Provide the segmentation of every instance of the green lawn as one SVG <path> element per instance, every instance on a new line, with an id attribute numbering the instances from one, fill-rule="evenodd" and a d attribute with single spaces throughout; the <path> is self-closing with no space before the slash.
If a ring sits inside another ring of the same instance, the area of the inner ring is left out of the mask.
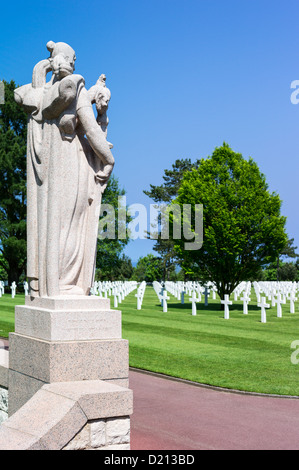
<path id="1" fill-rule="evenodd" d="M 299 395 L 299 365 L 291 364 L 291 343 L 299 338 L 299 314 L 297 303 L 295 314 L 289 314 L 289 302 L 283 306 L 283 317 L 279 319 L 276 315 L 276 308 L 267 309 L 267 324 L 260 323 L 260 310 L 253 300 L 249 306 L 249 313 L 246 317 L 242 312 L 242 301 L 234 302 L 230 309 L 230 320 L 224 320 L 219 301 L 210 301 L 209 307 L 204 307 L 203 303 L 197 305 L 197 316 L 191 316 L 191 304 L 187 301 L 183 307 L 170 293 L 171 298 L 168 304 L 168 312 L 164 314 L 153 288 L 147 286 L 141 311 L 137 311 L 136 306 L 135 290 L 118 307 L 122 311 L 123 327 L 123 338 L 129 339 L 130 351 L 130 366 L 157 372 L 202 383 L 241 390 L 286 395 Z M 0 336 L 7 337 L 9 331 L 13 331 L 14 305 L 24 303 L 24 296 L 20 295 L 13 300 L 8 294 L 0 299 Z"/>
<path id="2" fill-rule="evenodd" d="M 17 305 L 23 305 L 25 301 L 25 295 L 17 294 L 13 300 L 10 295 L 6 294 L 0 298 L 0 337 L 7 338 L 9 333 L 14 331 L 14 307 Z"/>

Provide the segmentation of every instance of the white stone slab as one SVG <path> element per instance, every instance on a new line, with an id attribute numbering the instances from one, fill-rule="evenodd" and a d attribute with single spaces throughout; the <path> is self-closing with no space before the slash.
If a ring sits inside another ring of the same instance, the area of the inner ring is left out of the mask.
<path id="1" fill-rule="evenodd" d="M 15 310 L 15 332 L 30 337 L 48 341 L 65 341 L 115 339 L 121 339 L 122 335 L 121 318 L 121 312 L 114 310 L 73 310 L 69 311 L 61 310 L 52 310 L 22 306 L 17 306 Z"/>
<path id="2" fill-rule="evenodd" d="M 46 309 L 55 310 L 92 310 L 90 309 L 105 310 L 110 309 L 110 299 L 106 299 L 95 296 L 70 296 L 48 297 L 37 297 L 25 296 L 25 305 L 32 307 L 42 308 Z"/>

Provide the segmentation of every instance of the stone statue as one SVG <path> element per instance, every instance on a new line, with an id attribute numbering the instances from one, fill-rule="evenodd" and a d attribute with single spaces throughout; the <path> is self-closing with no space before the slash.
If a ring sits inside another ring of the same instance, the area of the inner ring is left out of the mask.
<path id="1" fill-rule="evenodd" d="M 52 297 L 67 295 L 89 295 L 94 276 L 99 215 L 102 194 L 106 186 L 114 165 L 114 159 L 111 151 L 112 145 L 106 140 L 108 119 L 106 114 L 111 93 L 106 86 L 106 77 L 102 74 L 95 86 L 88 91 L 82 76 L 73 73 L 75 68 L 75 51 L 68 45 L 61 42 L 55 43 L 51 41 L 46 44 L 51 57 L 41 61 L 34 67 L 31 84 L 25 85 L 15 90 L 15 99 L 28 114 L 27 169 L 27 270 L 31 296 Z M 98 115 L 96 119 L 93 110 L 92 103 L 95 103 Z M 47 82 L 46 76 L 52 71 L 51 79 Z"/>

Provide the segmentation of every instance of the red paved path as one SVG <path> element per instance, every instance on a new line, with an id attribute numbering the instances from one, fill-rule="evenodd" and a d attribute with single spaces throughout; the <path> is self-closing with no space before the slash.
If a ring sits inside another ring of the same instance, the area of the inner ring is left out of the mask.
<path id="1" fill-rule="evenodd" d="M 131 450 L 140 450 L 265 450 L 276 449 L 287 450 L 299 450 L 299 400 L 236 394 L 212 390 L 136 372 L 130 371 L 130 387 L 134 393 L 134 412 L 131 418 Z"/>
<path id="2" fill-rule="evenodd" d="M 288 399 L 235 394 L 203 388 L 196 386 L 134 371 L 130 371 L 130 386 L 134 394 L 134 412 L 131 418 L 131 450 L 273 450 L 299 450 L 299 399 Z"/>

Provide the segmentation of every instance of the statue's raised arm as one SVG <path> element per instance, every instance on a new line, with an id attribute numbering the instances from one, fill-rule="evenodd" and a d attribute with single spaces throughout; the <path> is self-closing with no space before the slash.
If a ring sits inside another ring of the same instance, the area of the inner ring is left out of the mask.
<path id="1" fill-rule="evenodd" d="M 31 296 L 52 297 L 64 295 L 88 295 L 93 282 L 96 256 L 97 234 L 102 192 L 106 186 L 114 165 L 114 159 L 111 151 L 112 145 L 106 140 L 108 120 L 106 113 L 110 96 L 110 92 L 102 80 L 87 92 L 83 77 L 74 73 L 76 56 L 74 51 L 68 44 L 49 41 L 47 45 L 51 57 L 39 62 L 33 69 L 32 83 L 19 88 L 15 92 L 15 98 L 28 114 L 27 173 L 27 272 Z M 92 103 L 96 104 L 98 115 L 97 120 L 93 112 Z M 48 72 L 52 72 L 50 80 L 46 82 Z"/>

